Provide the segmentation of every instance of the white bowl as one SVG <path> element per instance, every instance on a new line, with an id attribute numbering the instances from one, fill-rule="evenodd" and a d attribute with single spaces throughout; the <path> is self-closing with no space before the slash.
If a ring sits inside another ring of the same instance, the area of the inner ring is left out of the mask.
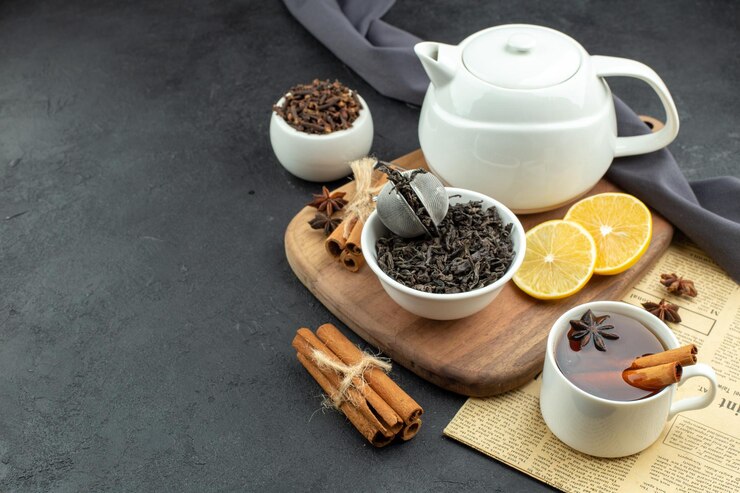
<path id="1" fill-rule="evenodd" d="M 404 309 L 421 317 L 438 320 L 451 320 L 463 318 L 478 312 L 488 306 L 520 267 L 525 256 L 526 244 L 524 228 L 513 212 L 499 202 L 485 195 L 465 189 L 446 187 L 450 201 L 450 205 L 472 201 L 482 201 L 484 209 L 495 206 L 505 224 L 513 223 L 511 236 L 515 252 L 515 256 L 509 268 L 501 278 L 487 286 L 463 293 L 443 294 L 426 293 L 406 286 L 394 280 L 382 271 L 377 262 L 377 254 L 376 243 L 379 238 L 389 235 L 390 231 L 384 226 L 375 210 L 369 217 L 363 229 L 361 239 L 362 250 L 367 264 L 376 275 L 387 294 Z"/>
<path id="2" fill-rule="evenodd" d="M 294 175 L 305 180 L 319 182 L 329 182 L 346 176 L 351 172 L 350 162 L 363 157 L 369 153 L 372 144 L 374 129 L 371 113 L 365 100 L 357 94 L 362 107 L 351 128 L 322 135 L 305 133 L 295 129 L 273 111 L 270 124 L 270 140 L 275 155 L 284 168 Z M 277 104 L 282 105 L 285 98 L 281 98 Z"/>

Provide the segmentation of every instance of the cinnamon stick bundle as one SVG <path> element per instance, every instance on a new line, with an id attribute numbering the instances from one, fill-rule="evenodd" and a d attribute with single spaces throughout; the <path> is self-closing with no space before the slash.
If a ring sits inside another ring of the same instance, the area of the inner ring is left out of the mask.
<path id="1" fill-rule="evenodd" d="M 365 418 L 369 423 L 380 431 L 384 436 L 392 437 L 401 429 L 402 423 L 397 414 L 370 388 L 356 381 L 353 387 L 347 388 L 347 397 L 350 402 Z M 300 328 L 293 341 L 293 347 L 297 350 L 298 354 L 308 358 L 321 370 L 320 364 L 315 360 L 314 351 L 322 352 L 330 361 L 340 362 L 340 359 L 329 350 L 309 329 Z M 332 386 L 332 391 L 327 393 L 332 400 L 336 399 L 336 393 L 341 387 L 340 377 L 335 371 L 324 371 L 326 378 Z"/>
<path id="2" fill-rule="evenodd" d="M 420 405 L 415 401 L 383 372 L 375 368 L 370 368 L 363 376 L 371 388 L 393 408 L 403 420 L 406 425 L 410 425 L 421 417 L 423 411 Z M 318 328 L 317 333 L 318 338 L 346 364 L 351 365 L 358 363 L 363 356 L 359 348 L 352 344 L 333 324 L 324 324 Z"/>
<path id="3" fill-rule="evenodd" d="M 393 440 L 393 436 L 387 436 L 376 426 L 370 423 L 350 402 L 346 401 L 340 404 L 340 409 L 359 432 L 375 447 L 382 447 L 389 444 Z M 302 354 L 298 353 L 297 358 L 311 375 L 328 395 L 332 395 L 336 391 L 336 387 L 332 384 L 323 372 L 309 359 Z"/>
<path id="4" fill-rule="evenodd" d="M 343 412 L 359 432 L 372 444 L 377 447 L 383 447 L 397 437 L 401 440 L 408 440 L 418 432 L 422 421 L 417 419 L 407 424 L 391 404 L 372 387 L 367 379 L 370 372 L 377 371 L 384 375 L 383 371 L 373 367 L 364 369 L 363 375 L 357 376 L 338 373 L 338 369 L 355 370 L 354 365 L 364 365 L 367 357 L 337 330 L 338 337 L 334 334 L 334 339 L 342 339 L 361 354 L 353 363 L 349 363 L 341 358 L 328 346 L 308 329 L 300 328 L 291 344 L 296 349 L 298 359 L 319 384 L 337 408 Z M 351 380 L 351 385 L 347 385 L 347 379 Z"/>
<path id="5" fill-rule="evenodd" d="M 374 170 L 374 165 L 378 161 L 370 156 L 354 161 L 350 164 L 354 176 L 355 188 L 350 201 L 343 209 L 345 215 L 343 224 L 334 230 L 330 236 L 325 240 L 325 250 L 334 258 L 339 260 L 342 266 L 351 272 L 358 272 L 365 262 L 362 255 L 361 238 L 364 223 L 375 208 L 373 197 L 387 180 L 387 176 Z"/>
<path id="6" fill-rule="evenodd" d="M 344 267 L 351 272 L 356 272 L 366 263 L 362 253 L 360 241 L 363 227 L 363 221 L 355 218 L 349 229 L 349 236 L 345 236 L 347 230 L 341 226 L 335 229 L 329 237 L 325 241 L 325 249 L 332 257 L 337 258 Z"/>

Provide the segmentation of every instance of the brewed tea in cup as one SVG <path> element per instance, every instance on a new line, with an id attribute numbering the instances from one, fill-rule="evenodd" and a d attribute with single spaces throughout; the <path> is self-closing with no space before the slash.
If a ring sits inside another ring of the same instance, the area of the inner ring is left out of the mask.
<path id="1" fill-rule="evenodd" d="M 622 401 L 632 401 L 644 398 L 657 393 L 657 389 L 643 389 L 629 384 L 623 377 L 623 372 L 636 357 L 648 353 L 659 353 L 666 349 L 655 335 L 639 321 L 618 313 L 606 311 L 593 312 L 588 309 L 582 318 L 591 319 L 582 323 L 583 327 L 591 325 L 587 330 L 591 332 L 575 337 L 579 332 L 578 328 L 573 328 L 573 323 L 564 336 L 558 339 L 555 349 L 555 357 L 558 368 L 567 379 L 579 388 L 595 396 L 609 400 Z"/>
<path id="2" fill-rule="evenodd" d="M 716 377 L 711 367 L 705 364 L 682 367 L 682 378 L 678 384 L 671 384 L 659 389 L 642 389 L 629 384 L 624 378 L 624 371 L 634 359 L 648 353 L 656 353 L 680 347 L 679 343 L 672 331 L 658 318 L 639 308 L 622 302 L 601 301 L 588 303 L 573 308 L 562 315 L 551 328 L 547 343 L 540 398 L 540 406 L 544 420 L 552 432 L 567 445 L 586 454 L 603 457 L 620 457 L 637 453 L 652 444 L 660 435 L 667 421 L 680 412 L 704 408 L 712 402 L 716 393 Z M 709 379 L 708 392 L 699 396 L 674 400 L 677 386 L 696 375 Z"/>

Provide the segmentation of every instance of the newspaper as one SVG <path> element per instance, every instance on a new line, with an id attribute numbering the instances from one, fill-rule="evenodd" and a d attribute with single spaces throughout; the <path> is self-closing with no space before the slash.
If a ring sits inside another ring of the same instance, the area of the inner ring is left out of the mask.
<path id="1" fill-rule="evenodd" d="M 548 429 L 541 416 L 539 407 L 540 377 L 521 388 L 490 398 L 470 398 L 444 430 L 445 434 L 542 481 L 567 492 L 740 492 L 740 287 L 697 247 L 682 239 L 674 242 L 654 266 L 622 300 L 635 305 L 664 298 L 679 306 L 682 323 L 670 324 L 681 344 L 695 343 L 699 349 L 699 361 L 710 364 L 716 372 L 719 386 L 717 396 L 710 406 L 702 410 L 683 412 L 667 423 L 660 438 L 644 452 L 620 459 L 599 459 L 578 452 L 561 443 Z M 660 274 L 673 272 L 694 281 L 700 296 L 692 298 L 671 296 L 658 281 Z M 677 399 L 706 391 L 706 379 L 699 377 L 690 380 L 678 390 Z"/>

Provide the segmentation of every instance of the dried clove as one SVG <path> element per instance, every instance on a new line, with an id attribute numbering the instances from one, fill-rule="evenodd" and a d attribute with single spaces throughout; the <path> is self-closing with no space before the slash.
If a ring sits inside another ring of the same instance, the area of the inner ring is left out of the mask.
<path id="1" fill-rule="evenodd" d="M 328 134 L 336 131 L 348 129 L 357 118 L 362 107 L 356 93 L 336 80 L 334 82 L 316 79 L 310 84 L 296 85 L 289 90 L 282 105 L 273 105 L 273 111 L 292 127 L 299 131 L 311 134 Z"/>

